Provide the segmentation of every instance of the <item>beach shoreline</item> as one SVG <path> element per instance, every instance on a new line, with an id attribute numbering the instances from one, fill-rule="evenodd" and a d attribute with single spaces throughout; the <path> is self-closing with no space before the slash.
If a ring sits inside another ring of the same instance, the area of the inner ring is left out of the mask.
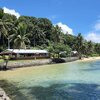
<path id="1" fill-rule="evenodd" d="M 52 64 L 51 59 L 43 59 L 45 60 L 41 59 L 43 60 L 31 60 L 29 61 L 28 59 L 28 62 L 26 61 L 23 62 L 23 60 L 19 62 L 15 61 L 13 63 L 13 61 L 8 63 L 8 70 L 13 69 L 20 68 L 33 67 L 40 67 L 44 65 L 48 65 L 57 64 L 64 64 L 62 63 L 53 63 Z M 86 62 L 91 61 L 100 60 L 100 56 L 98 57 L 91 57 L 85 58 L 85 57 L 81 59 L 71 60 L 67 61 L 65 58 L 66 62 L 64 63 L 68 64 L 66 63 L 79 62 Z"/>
<path id="2" fill-rule="evenodd" d="M 96 60 L 100 60 L 100 56 L 98 57 L 93 57 L 83 58 L 76 61 L 82 61 L 83 62 Z"/>
<path id="3" fill-rule="evenodd" d="M 19 67 L 15 67 L 11 69 L 18 70 L 16 69 L 21 69 L 21 70 L 25 68 L 37 68 L 41 67 L 48 66 L 55 64 L 59 64 L 57 65 L 62 64 L 66 64 L 76 62 L 86 62 L 91 61 L 100 60 L 100 57 L 87 57 L 89 58 L 84 58 L 73 61 L 71 61 L 63 63 L 47 63 L 36 65 L 31 66 Z"/>
<path id="4" fill-rule="evenodd" d="M 72 63 L 72 62 L 88 62 L 88 61 L 95 61 L 95 60 L 100 60 L 100 57 L 88 57 L 88 58 L 83 58 L 75 61 L 68 62 L 64 63 L 64 64 Z M 4 95 L 2 98 L 4 98 L 5 96 L 6 100 L 12 100 L 7 96 L 6 92 L 2 88 L 1 90 L 2 90 Z M 13 70 L 13 71 L 16 71 L 16 70 L 24 70 L 24 68 L 25 68 L 25 70 L 28 68 L 29 69 L 29 67 L 21 67 L 17 69 L 17 68 L 14 68 L 15 70 Z M 33 68 L 34 67 L 34 68 L 45 67 L 43 65 L 32 66 L 30 68 Z M 44 65 L 52 65 L 52 64 L 44 64 Z M 0 100 L 5 100 L 0 98 Z M 59 64 L 63 64 L 63 63 L 59 63 Z M 9 71 L 12 71 L 12 70 L 9 70 Z M 0 93 L 1 96 L 1 93 Z M 57 63 L 58 64 L 58 63 Z M 2 71 L 1 71 L 2 72 Z M 6 72 L 5 72 L 6 73 Z"/>

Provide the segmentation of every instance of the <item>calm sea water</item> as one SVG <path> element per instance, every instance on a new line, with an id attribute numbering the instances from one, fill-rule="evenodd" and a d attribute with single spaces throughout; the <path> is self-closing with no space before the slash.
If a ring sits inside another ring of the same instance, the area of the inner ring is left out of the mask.
<path id="1" fill-rule="evenodd" d="M 13 100 L 100 100 L 100 60 L 95 60 L 97 61 L 81 62 L 73 62 L 65 64 L 46 65 L 45 66 L 35 67 L 24 68 L 20 69 L 16 69 L 9 71 L 4 72 L 0 72 L 0 79 L 6 80 L 10 83 L 14 85 L 14 87 L 11 87 L 8 90 L 13 92 L 9 94 L 15 99 Z M 11 89 L 13 88 L 13 90 Z"/>

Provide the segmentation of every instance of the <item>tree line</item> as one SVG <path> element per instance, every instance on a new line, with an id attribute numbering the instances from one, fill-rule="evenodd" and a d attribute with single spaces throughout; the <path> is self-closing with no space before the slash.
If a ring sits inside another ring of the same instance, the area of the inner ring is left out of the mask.
<path id="1" fill-rule="evenodd" d="M 66 56 L 72 51 L 78 51 L 81 59 L 82 54 L 83 55 L 90 56 L 97 55 L 95 56 L 100 55 L 100 43 L 93 43 L 95 42 L 85 40 L 81 34 L 80 32 L 77 37 L 69 34 L 68 33 L 64 34 L 61 29 L 58 25 L 53 25 L 51 21 L 49 19 L 45 18 L 39 18 L 27 16 L 20 16 L 17 20 L 16 16 L 5 13 L 4 13 L 3 9 L 0 9 L 0 52 L 8 48 L 19 49 L 46 49 L 53 54 L 53 53 L 58 54 L 58 58 L 60 56 L 60 52 L 65 52 Z M 63 56 L 65 56 L 64 54 Z"/>

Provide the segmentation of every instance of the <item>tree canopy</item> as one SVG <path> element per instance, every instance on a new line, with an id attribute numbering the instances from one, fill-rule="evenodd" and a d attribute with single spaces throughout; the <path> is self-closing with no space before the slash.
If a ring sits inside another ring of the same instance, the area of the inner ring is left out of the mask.
<path id="1" fill-rule="evenodd" d="M 8 43 L 10 46 L 10 48 L 21 48 L 25 49 L 30 48 L 47 49 L 49 49 L 49 51 L 54 52 L 60 54 L 60 52 L 65 51 L 70 52 L 68 51 L 77 50 L 80 55 L 84 54 L 85 55 L 90 55 L 93 53 L 100 55 L 100 43 L 94 43 L 91 41 L 86 41 L 81 34 L 80 32 L 78 35 L 78 36 L 71 35 L 67 33 L 65 34 L 62 32 L 61 27 L 60 27 L 57 25 L 53 25 L 51 21 L 49 19 L 45 18 L 39 18 L 28 16 L 20 16 L 17 20 L 16 16 L 5 13 L 4 13 L 3 9 L 0 9 L 0 51 L 2 51 L 8 48 Z"/>

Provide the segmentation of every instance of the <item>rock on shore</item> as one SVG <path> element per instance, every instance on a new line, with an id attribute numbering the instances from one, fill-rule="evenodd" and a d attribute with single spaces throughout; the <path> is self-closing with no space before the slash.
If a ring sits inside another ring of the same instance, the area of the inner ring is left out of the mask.
<path id="1" fill-rule="evenodd" d="M 1 87 L 0 89 L 0 100 L 11 100 L 7 95 L 3 89 Z"/>

